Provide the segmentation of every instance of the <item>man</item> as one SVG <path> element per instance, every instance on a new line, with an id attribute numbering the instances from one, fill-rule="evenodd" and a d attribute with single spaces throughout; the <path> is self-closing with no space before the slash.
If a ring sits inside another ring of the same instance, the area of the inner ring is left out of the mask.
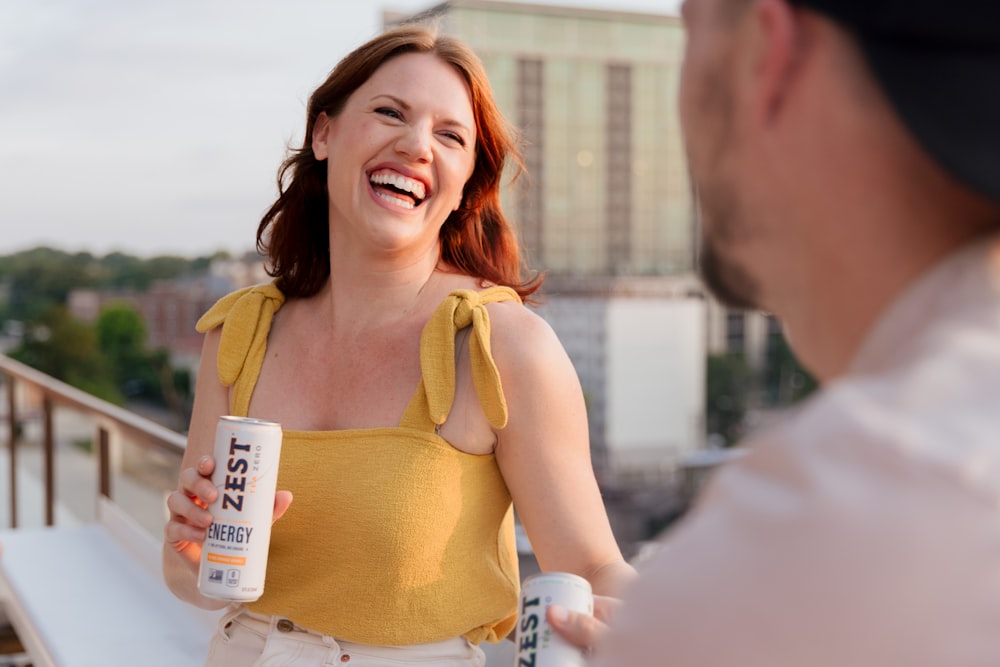
<path id="1" fill-rule="evenodd" d="M 753 435 L 744 457 L 719 469 L 694 508 L 664 539 L 660 552 L 644 566 L 591 661 L 594 667 L 670 665 L 801 667 L 962 667 L 1000 665 L 1000 2 L 993 0 L 688 0 L 682 10 L 689 37 L 682 75 L 680 106 L 690 163 L 701 206 L 704 280 L 724 302 L 767 310 L 781 318 L 799 358 L 822 382 L 822 390 L 776 427 Z M 592 643 L 596 623 L 553 609 L 549 619 L 580 644 Z"/>

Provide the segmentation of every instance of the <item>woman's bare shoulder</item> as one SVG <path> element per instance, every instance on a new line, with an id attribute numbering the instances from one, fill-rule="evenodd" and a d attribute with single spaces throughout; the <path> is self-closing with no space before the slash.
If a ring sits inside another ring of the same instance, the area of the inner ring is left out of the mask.
<path id="1" fill-rule="evenodd" d="M 532 308 L 516 301 L 504 301 L 487 304 L 491 326 L 491 342 L 493 351 L 498 360 L 507 359 L 513 362 L 519 359 L 526 363 L 532 363 L 540 358 L 544 358 L 555 353 L 561 356 L 565 353 L 561 342 L 549 323 Z"/>

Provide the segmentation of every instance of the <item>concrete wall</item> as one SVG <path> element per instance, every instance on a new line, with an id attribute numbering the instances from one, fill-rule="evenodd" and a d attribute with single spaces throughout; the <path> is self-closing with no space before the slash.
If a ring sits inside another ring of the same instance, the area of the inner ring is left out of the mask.
<path id="1" fill-rule="evenodd" d="M 705 370 L 704 300 L 699 299 L 618 298 L 610 301 L 608 311 L 606 444 L 612 468 L 639 468 L 667 459 L 675 460 L 701 446 L 703 439 Z"/>
<path id="2" fill-rule="evenodd" d="M 685 454 L 703 445 L 705 330 L 705 303 L 703 299 L 680 296 L 552 296 L 540 312 L 561 339 L 576 368 L 587 400 L 595 465 L 607 471 L 646 470 L 657 467 L 672 468 Z"/>

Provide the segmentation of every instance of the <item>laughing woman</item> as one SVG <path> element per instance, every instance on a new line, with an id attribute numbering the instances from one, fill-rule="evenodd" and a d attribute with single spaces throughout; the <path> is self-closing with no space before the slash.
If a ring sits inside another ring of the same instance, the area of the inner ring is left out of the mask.
<path id="1" fill-rule="evenodd" d="M 304 143 L 281 165 L 279 197 L 261 221 L 257 235 L 274 282 L 233 293 L 214 306 L 198 324 L 206 334 L 187 449 L 165 532 L 164 573 L 176 596 L 202 608 L 220 609 L 227 603 L 200 595 L 195 579 L 216 490 L 211 481 L 214 428 L 220 415 L 231 414 L 278 421 L 284 429 L 266 592 L 255 602 L 228 606 L 210 648 L 207 665 L 397 665 L 402 664 L 483 665 L 479 642 L 501 640 L 514 627 L 519 586 L 512 501 L 544 570 L 574 572 L 590 580 L 596 594 L 614 596 L 632 575 L 613 537 L 591 467 L 584 400 L 573 366 L 550 326 L 523 304 L 540 286 L 540 278 L 524 278 L 514 233 L 498 202 L 504 165 L 521 163 L 511 134 L 495 105 L 482 65 L 466 45 L 423 28 L 405 27 L 380 35 L 348 55 L 310 98 Z"/>

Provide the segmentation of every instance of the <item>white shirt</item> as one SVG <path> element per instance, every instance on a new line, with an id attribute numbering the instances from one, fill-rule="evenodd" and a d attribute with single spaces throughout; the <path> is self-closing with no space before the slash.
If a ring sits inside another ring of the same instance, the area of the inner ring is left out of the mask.
<path id="1" fill-rule="evenodd" d="M 949 257 L 907 289 L 884 314 L 867 337 L 848 375 L 818 392 L 783 423 L 750 439 L 747 454 L 717 471 L 692 511 L 665 535 L 662 548 L 644 567 L 592 663 L 593 667 L 700 666 L 762 667 L 963 667 L 1000 665 L 1000 239 L 999 235 Z"/>

